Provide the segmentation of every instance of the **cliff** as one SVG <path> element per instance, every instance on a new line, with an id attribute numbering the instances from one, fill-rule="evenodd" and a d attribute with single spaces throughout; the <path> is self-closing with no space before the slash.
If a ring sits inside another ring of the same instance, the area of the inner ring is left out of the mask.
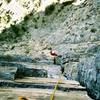
<path id="1" fill-rule="evenodd" d="M 100 72 L 99 63 L 100 53 L 99 55 L 100 49 L 100 8 L 100 1 L 98 0 L 82 0 L 79 4 L 79 0 L 75 3 L 75 1 L 71 0 L 48 0 L 48 2 L 45 1 L 47 0 L 33 0 L 35 1 L 27 0 L 12 0 L 8 2 L 4 3 L 6 1 L 2 0 L 0 8 L 2 13 L 2 16 L 0 15 L 1 26 L 0 30 L 2 31 L 0 34 L 0 53 L 1 57 L 3 56 L 11 55 L 17 57 L 18 55 L 22 55 L 31 57 L 37 61 L 37 62 L 54 63 L 55 65 L 62 66 L 64 69 L 64 75 L 66 79 L 71 80 L 75 80 L 79 81 L 82 85 L 86 87 L 90 96 L 95 99 L 98 100 L 100 99 Z M 9 7 L 11 5 L 16 6 L 12 4 L 14 2 L 18 3 L 16 4 L 17 8 L 15 8 L 15 11 L 11 10 L 7 10 L 9 9 L 13 9 Z M 50 55 L 51 50 L 55 51 L 57 55 L 55 58 Z M 5 6 L 6 6 L 3 12 L 2 11 L 4 7 Z M 16 10 L 20 9 L 20 11 L 19 12 Z M 14 13 L 11 15 L 12 11 Z"/>

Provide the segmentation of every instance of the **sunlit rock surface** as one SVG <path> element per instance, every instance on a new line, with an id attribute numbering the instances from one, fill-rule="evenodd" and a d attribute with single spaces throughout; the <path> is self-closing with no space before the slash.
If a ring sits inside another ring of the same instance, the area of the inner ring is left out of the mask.
<path id="1" fill-rule="evenodd" d="M 14 25 L 22 21 L 26 15 L 32 12 L 33 10 L 35 14 L 37 12 L 45 11 L 45 8 L 50 5 L 54 3 L 62 3 L 68 1 L 66 2 L 72 1 L 74 0 L 60 0 L 62 1 L 56 0 L 1 0 L 0 3 L 0 32 L 1 34 L 2 30 L 8 27 L 10 27 L 10 25 Z"/>

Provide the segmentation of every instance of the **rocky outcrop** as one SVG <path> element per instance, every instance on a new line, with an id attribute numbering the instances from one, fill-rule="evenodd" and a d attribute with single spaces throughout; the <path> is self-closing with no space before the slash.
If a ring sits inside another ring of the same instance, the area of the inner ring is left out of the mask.
<path id="1" fill-rule="evenodd" d="M 8 55 L 4 55 L 0 56 L 0 79 L 13 80 L 17 79 L 18 78 L 22 78 L 27 76 L 28 77 L 43 77 L 54 78 L 58 78 L 59 76 L 60 74 L 61 76 L 61 67 L 59 65 L 55 65 L 51 62 L 46 63 L 46 61 L 41 61 L 38 59 L 34 59 L 31 57 L 23 55 L 25 56 L 23 56 L 19 55 L 21 56 L 17 55 L 10 55 L 12 56 Z"/>
<path id="2" fill-rule="evenodd" d="M 90 96 L 96 100 L 99 100 L 100 98 L 100 52 L 98 53 L 94 56 L 88 56 L 80 59 L 80 63 L 78 65 L 78 79 L 81 84 L 87 87 L 88 93 Z"/>
<path id="3" fill-rule="evenodd" d="M 100 15 L 99 13 L 100 1 L 98 0 L 82 0 L 80 1 L 84 1 L 81 5 L 75 6 L 72 2 L 54 3 L 50 5 L 43 11 L 36 13 L 33 11 L 25 17 L 23 21 L 16 25 L 12 25 L 11 28 L 5 29 L 0 35 L 0 54 L 6 55 L 10 55 L 14 54 L 19 55 L 25 55 L 32 56 L 32 58 L 37 60 L 39 64 L 40 62 L 43 63 L 50 64 L 56 66 L 60 66 L 64 68 L 64 76 L 68 79 L 79 80 L 81 84 L 86 86 L 88 91 L 88 94 L 93 95 L 95 99 L 99 99 L 99 81 L 98 81 L 100 77 L 99 72 L 96 68 L 98 61 L 97 53 L 100 49 L 99 50 L 100 40 L 100 27 L 99 29 L 100 23 L 99 24 L 100 19 Z M 57 56 L 55 57 L 49 54 L 51 50 L 54 50 L 57 54 Z M 14 60 L 10 59 L 11 61 L 15 61 L 16 57 L 12 59 Z M 36 10 L 37 9 L 39 5 L 40 6 L 38 2 Z M 4 59 L 4 57 L 1 57 L 0 60 Z M 24 61 L 23 57 L 20 58 Z M 59 0 L 62 1 L 67 1 L 65 0 Z M 81 64 L 84 63 L 84 65 Z M 54 0 L 49 0 L 52 1 Z M 77 66 L 78 63 L 78 68 Z M 54 73 L 56 72 L 51 72 Z M 77 77 L 78 74 L 78 78 Z"/>
<path id="4" fill-rule="evenodd" d="M 70 80 L 66 80 L 66 78 L 62 75 L 61 74 L 61 69 L 60 65 L 54 65 L 51 61 L 51 63 L 49 62 L 47 63 L 39 60 L 39 58 L 37 59 L 32 59 L 32 58 L 28 56 L 11 55 L 3 55 L 1 56 L 0 57 L 0 98 L 3 100 L 7 100 L 11 99 L 14 100 L 24 98 L 38 100 L 42 100 L 40 99 L 46 100 L 50 99 L 55 87 L 57 87 L 53 97 L 56 100 L 63 98 L 63 100 L 64 100 L 67 98 L 71 100 L 76 99 L 87 100 L 91 100 L 91 98 L 87 95 L 86 90 L 86 88 L 81 86 L 80 85 L 78 82 Z M 15 69 L 17 70 L 14 70 Z"/>
<path id="5" fill-rule="evenodd" d="M 41 100 L 41 99 L 45 100 L 49 100 L 51 97 L 52 92 L 53 94 L 53 90 L 55 86 L 57 81 L 58 81 L 58 79 L 44 78 L 25 78 L 21 80 L 9 81 L 10 82 L 4 81 L 0 82 L 0 87 L 1 85 L 0 92 L 0 98 L 3 100 L 7 100 L 11 99 L 14 100 L 18 99 L 20 100 L 21 97 L 24 98 L 35 100 Z M 62 79 L 62 83 L 59 83 L 59 85 L 54 96 L 54 99 L 57 100 L 66 100 L 67 97 L 70 100 L 76 99 L 77 100 L 93 100 L 88 96 L 87 95 L 86 90 L 85 88 L 80 86 L 78 82 L 75 81 L 65 80 Z M 5 89 L 4 87 L 5 85 Z"/>

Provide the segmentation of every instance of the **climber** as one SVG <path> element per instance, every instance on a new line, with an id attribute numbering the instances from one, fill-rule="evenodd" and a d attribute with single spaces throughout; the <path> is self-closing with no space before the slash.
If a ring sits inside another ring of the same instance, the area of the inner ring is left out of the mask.
<path id="1" fill-rule="evenodd" d="M 53 61 L 54 59 L 54 64 L 57 64 L 61 66 L 61 71 L 63 75 L 64 72 L 64 68 L 62 64 L 62 62 L 60 58 L 61 58 L 61 55 L 58 55 L 56 51 L 52 50 L 50 52 L 51 56 L 55 57 L 54 58 Z"/>

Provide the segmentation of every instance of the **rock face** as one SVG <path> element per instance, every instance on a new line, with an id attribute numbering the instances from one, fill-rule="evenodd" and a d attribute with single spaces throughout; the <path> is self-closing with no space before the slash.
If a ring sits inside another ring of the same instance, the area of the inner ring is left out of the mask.
<path id="1" fill-rule="evenodd" d="M 36 13 L 33 11 L 23 18 L 23 21 L 15 25 L 11 25 L 11 27 L 7 29 L 3 30 L 3 31 L 0 35 L 0 55 L 10 55 L 14 54 L 19 55 L 25 55 L 32 56 L 32 58 L 37 60 L 39 62 L 49 64 L 56 64 L 53 66 L 60 66 L 64 68 L 64 76 L 68 79 L 79 80 L 81 84 L 86 86 L 88 90 L 88 94 L 90 94 L 90 96 L 94 96 L 94 98 L 99 100 L 100 98 L 99 82 L 100 76 L 100 71 L 96 68 L 99 64 L 98 60 L 97 53 L 100 49 L 99 50 L 100 44 L 100 9 L 99 11 L 100 5 L 100 0 L 80 0 L 84 2 L 77 6 L 73 5 L 73 0 L 59 0 L 62 1 L 66 1 L 62 3 L 57 2 L 50 5 L 43 11 Z M 55 57 L 51 55 L 50 54 L 51 49 L 55 51 L 57 55 L 56 57 Z M 41 3 L 37 3 L 36 8 L 40 7 Z M 17 58 L 13 58 L 14 59 L 9 61 L 13 61 Z M 49 0 L 53 2 L 55 1 L 53 0 Z M 0 57 L 2 58 L 1 61 L 4 57 Z M 24 60 L 22 56 L 21 58 Z M 50 72 L 48 73 L 51 73 L 51 69 Z M 36 1 L 39 2 L 39 0 Z M 55 73 L 54 70 L 53 73 Z M 83 63 L 84 65 L 81 64 Z"/>
<path id="2" fill-rule="evenodd" d="M 0 79 L 13 80 L 17 78 L 22 78 L 26 76 L 29 77 L 44 77 L 55 78 L 59 77 L 59 76 L 61 73 L 61 68 L 59 65 L 55 65 L 52 63 L 47 62 L 49 63 L 47 63 L 42 61 L 38 61 L 38 59 L 32 59 L 32 57 L 25 56 L 11 55 L 12 56 L 8 55 L 6 56 L 0 56 Z"/>
<path id="3" fill-rule="evenodd" d="M 34 9 L 34 12 L 39 12 L 44 11 L 46 7 L 54 3 L 62 3 L 67 1 L 68 2 L 73 2 L 73 0 L 47 0 L 49 1 L 45 0 L 33 0 L 35 1 L 31 0 L 8 0 L 4 1 L 6 0 L 1 0 L 0 3 L 0 33 L 1 33 L 3 29 L 10 27 L 12 25 L 18 24 L 18 23 L 22 21 L 27 14 L 30 14 Z"/>
<path id="4" fill-rule="evenodd" d="M 13 83 L 12 81 L 8 82 L 4 81 L 0 82 L 0 87 L 1 85 L 0 92 L 0 99 L 4 100 L 8 100 L 10 99 L 15 100 L 19 100 L 17 99 L 22 100 L 19 98 L 23 97 L 21 98 L 26 98 L 30 100 L 49 100 L 51 97 L 51 95 L 53 91 L 55 85 L 57 81 L 57 79 L 52 79 L 48 78 L 50 79 L 44 78 L 27 78 L 25 79 L 19 80 L 15 80 Z M 85 88 L 80 86 L 78 82 L 69 80 L 67 81 L 66 79 L 66 81 L 62 79 L 62 83 L 60 83 L 57 90 L 56 91 L 54 98 L 56 100 L 62 100 L 60 99 L 65 100 L 67 99 L 72 100 L 93 100 L 87 95 L 86 90 Z M 7 88 L 2 88 L 2 86 L 8 86 L 8 88 L 6 87 Z"/>
<path id="5" fill-rule="evenodd" d="M 99 100 L 100 98 L 100 53 L 97 53 L 96 56 L 85 57 L 85 58 L 80 59 L 80 63 L 78 65 L 78 79 L 81 84 L 87 87 L 88 93 L 90 96 L 96 100 Z"/>

